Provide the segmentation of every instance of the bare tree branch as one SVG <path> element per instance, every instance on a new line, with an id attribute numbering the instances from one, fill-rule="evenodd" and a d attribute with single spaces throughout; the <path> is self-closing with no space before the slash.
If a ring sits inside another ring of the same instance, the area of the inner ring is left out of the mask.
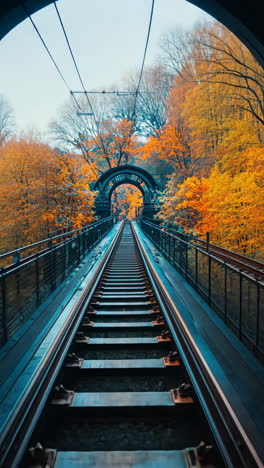
<path id="1" fill-rule="evenodd" d="M 12 108 L 5 98 L 2 96 L 0 96 L 0 146 L 4 145 L 7 141 L 12 135 L 14 130 L 15 124 L 14 112 Z"/>

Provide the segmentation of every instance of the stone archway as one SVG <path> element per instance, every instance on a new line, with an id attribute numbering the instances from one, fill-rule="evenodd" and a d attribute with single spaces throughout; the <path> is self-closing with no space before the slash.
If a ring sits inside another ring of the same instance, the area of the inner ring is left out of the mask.
<path id="1" fill-rule="evenodd" d="M 131 184 L 136 186 L 142 193 L 144 202 L 143 207 L 143 216 L 152 218 L 155 211 L 153 201 L 152 202 L 154 191 L 159 188 L 152 175 L 145 170 L 139 167 L 131 165 L 125 165 L 116 167 L 105 172 L 94 185 L 93 189 L 99 192 L 95 203 L 97 216 L 101 218 L 110 216 L 111 212 L 111 195 L 115 188 L 123 184 Z"/>

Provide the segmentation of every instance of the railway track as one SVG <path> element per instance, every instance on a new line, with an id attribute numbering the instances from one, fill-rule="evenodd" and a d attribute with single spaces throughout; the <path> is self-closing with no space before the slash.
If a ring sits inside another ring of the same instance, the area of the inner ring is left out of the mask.
<path id="1" fill-rule="evenodd" d="M 210 467 L 236 466 L 243 467 L 259 466 L 258 458 L 220 390 L 180 321 L 176 324 L 177 317 L 170 300 L 152 269 L 143 246 L 138 240 L 129 223 L 125 223 L 105 262 L 103 270 L 76 309 L 76 313 L 63 334 L 64 342 L 59 341 L 53 354 L 43 366 L 43 372 L 25 403 L 27 409 L 12 436 L 6 437 L 6 450 L 1 467 L 17 466 L 27 468 L 48 467 L 52 468 L 109 467 Z"/>

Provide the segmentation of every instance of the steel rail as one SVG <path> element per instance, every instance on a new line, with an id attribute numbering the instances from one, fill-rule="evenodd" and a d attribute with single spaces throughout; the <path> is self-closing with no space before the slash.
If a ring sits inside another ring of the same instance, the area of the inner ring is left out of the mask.
<path id="1" fill-rule="evenodd" d="M 82 318 L 89 303 L 99 282 L 110 257 L 117 245 L 122 234 L 124 223 L 121 223 L 119 229 L 104 255 L 98 264 L 88 284 L 78 299 L 63 326 L 55 338 L 40 366 L 36 371 L 32 380 L 25 390 L 12 413 L 7 425 L 0 435 L 0 467 L 13 467 L 18 466 L 43 408 L 48 398 L 69 348 L 81 322 Z"/>
<path id="2" fill-rule="evenodd" d="M 132 227 L 136 242 L 151 283 L 160 305 L 173 339 L 181 357 L 213 433 L 214 437 L 226 464 L 229 467 L 238 467 L 250 468 L 263 467 L 263 464 L 224 394 L 192 337 L 169 293 L 164 286 L 150 260 L 146 250 L 138 236 L 134 226 Z"/>

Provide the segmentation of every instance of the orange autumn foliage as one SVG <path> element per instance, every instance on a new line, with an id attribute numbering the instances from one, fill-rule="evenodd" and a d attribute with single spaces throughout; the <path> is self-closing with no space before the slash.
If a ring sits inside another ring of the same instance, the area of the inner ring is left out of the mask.
<path id="1" fill-rule="evenodd" d="M 0 149 L 0 248 L 2 252 L 31 243 L 57 233 L 63 229 L 70 229 L 90 223 L 93 219 L 93 211 L 94 193 L 90 191 L 89 184 L 93 179 L 82 160 L 76 156 L 63 156 L 58 154 L 48 146 L 42 143 L 37 138 L 25 137 L 18 139 L 13 139 Z"/>
<path id="2" fill-rule="evenodd" d="M 112 211 L 115 216 L 119 216 L 120 219 L 127 219 L 131 220 L 135 219 L 140 212 L 143 204 L 143 196 L 141 192 L 138 188 L 133 185 L 129 184 L 124 184 L 114 189 L 112 196 Z"/>
<path id="3" fill-rule="evenodd" d="M 264 84 L 264 72 L 246 48 L 224 27 L 213 23 L 212 25 L 196 30 L 192 39 L 192 51 L 184 59 L 192 65 L 188 67 L 183 64 L 168 98 L 167 107 L 168 122 L 161 132 L 165 135 L 170 127 L 174 127 L 176 136 L 183 132 L 189 147 L 188 170 L 183 178 L 177 160 L 173 161 L 174 165 L 174 174 L 170 176 L 164 192 L 159 196 L 160 211 L 157 217 L 164 223 L 182 227 L 186 231 L 195 233 L 204 237 L 206 232 L 210 232 L 211 241 L 223 246 L 254 257 L 264 258 L 263 237 L 264 217 L 264 122 L 259 98 Z M 174 152 L 175 141 L 163 138 L 163 142 L 148 141 L 142 150 L 148 158 L 154 150 L 158 158 L 169 160 Z M 185 71 L 191 69 L 188 77 Z"/>
<path id="4" fill-rule="evenodd" d="M 130 157 L 136 149 L 136 138 L 133 133 L 133 123 L 127 119 L 119 120 L 110 119 L 105 121 L 100 122 L 100 132 L 92 138 L 83 141 L 82 144 L 84 145 L 86 152 L 89 156 L 89 163 L 91 162 L 96 165 L 97 168 L 103 170 L 110 169 L 117 166 L 128 163 Z"/>
<path id="5" fill-rule="evenodd" d="M 80 157 L 73 155 L 55 155 L 55 159 L 53 163 L 53 169 L 50 181 L 50 195 L 53 202 L 45 214 L 45 218 L 50 223 L 59 229 L 67 230 L 71 230 L 79 228 L 91 223 L 94 219 L 94 213 L 93 206 L 97 193 L 89 190 L 89 184 L 95 180 L 94 173 L 88 165 L 84 164 Z"/>
<path id="6" fill-rule="evenodd" d="M 264 257 L 264 184 L 260 181 L 261 175 L 257 172 L 241 172 L 233 176 L 225 172 L 221 172 L 217 165 L 208 178 L 200 178 L 195 177 L 187 178 L 173 195 L 168 191 L 167 195 L 162 197 L 162 208 L 159 217 L 164 221 L 170 221 L 176 223 L 186 231 L 197 234 L 205 238 L 206 233 L 210 232 L 211 243 L 220 244 L 224 247 L 241 252 L 246 255 Z"/>
<path id="7" fill-rule="evenodd" d="M 150 137 L 148 141 L 143 148 L 139 148 L 139 152 L 141 152 L 143 160 L 149 158 L 154 155 L 160 160 L 164 160 L 173 164 L 174 169 L 178 171 L 182 176 L 186 176 L 188 172 L 190 160 L 188 148 L 184 145 L 184 141 L 182 141 L 181 136 L 175 127 L 171 125 L 165 125 L 162 129 L 159 137 Z"/>

